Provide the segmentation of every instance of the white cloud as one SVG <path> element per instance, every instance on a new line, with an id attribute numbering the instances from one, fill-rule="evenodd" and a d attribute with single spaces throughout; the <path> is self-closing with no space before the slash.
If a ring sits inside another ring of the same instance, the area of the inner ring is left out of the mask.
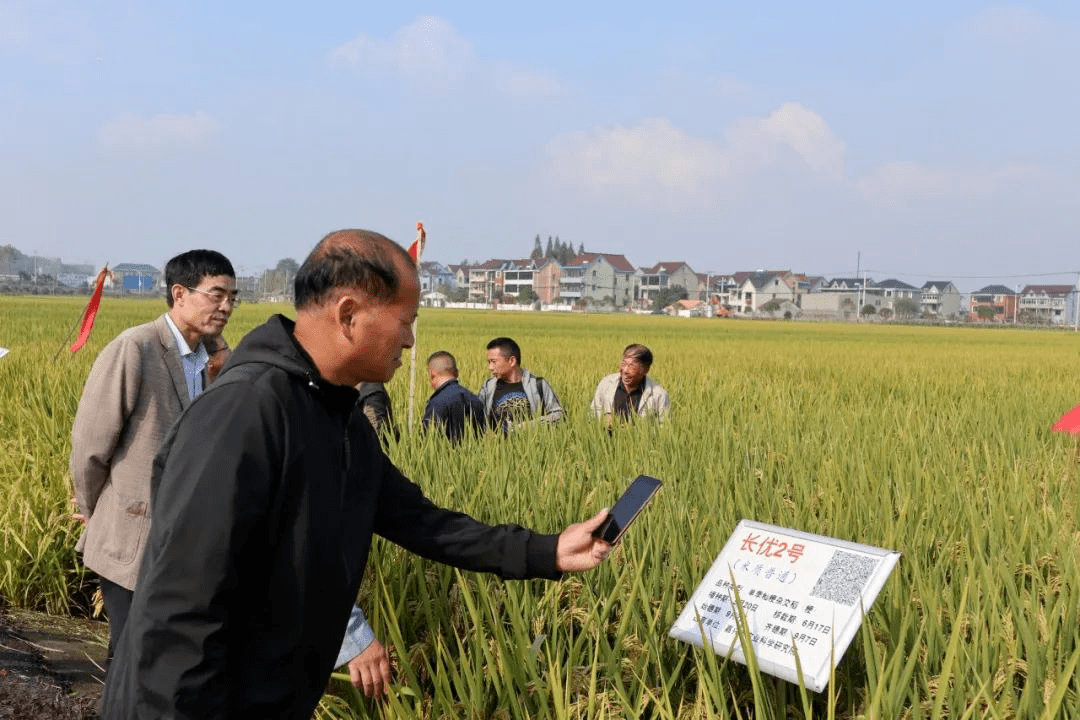
<path id="1" fill-rule="evenodd" d="M 742 164 L 770 164 L 776 161 L 777 150 L 785 147 L 793 151 L 812 169 L 838 179 L 843 176 L 845 145 L 834 135 L 826 122 L 821 116 L 798 103 L 789 102 L 782 105 L 766 118 L 749 118 L 738 121 L 728 130 L 727 137 L 731 153 L 742 160 Z"/>
<path id="2" fill-rule="evenodd" d="M 412 81 L 436 90 L 445 91 L 475 63 L 475 56 L 471 45 L 456 33 L 453 27 L 437 17 L 425 16 L 396 32 L 391 40 L 386 41 L 362 35 L 332 50 L 328 58 L 332 66 L 369 70 L 390 71 L 400 74 Z"/>
<path id="3" fill-rule="evenodd" d="M 432 16 L 422 16 L 409 25 L 400 29 L 388 40 L 362 35 L 331 50 L 326 58 L 332 67 L 346 68 L 364 72 L 388 73 L 401 77 L 420 89 L 445 95 L 465 85 L 490 88 L 504 94 L 520 98 L 552 97 L 564 93 L 564 88 L 555 76 L 519 67 L 504 61 L 488 61 L 478 57 L 471 43 L 459 34 L 453 26 L 440 18 Z"/>
<path id="4" fill-rule="evenodd" d="M 720 150 L 709 141 L 694 137 L 675 127 L 665 118 L 646 119 L 636 127 L 612 127 L 565 134 L 554 139 L 548 146 L 550 168 L 556 177 L 569 184 L 581 184 L 597 191 L 660 188 L 670 191 L 695 192 L 704 185 L 729 173 L 729 163 Z"/>
<path id="5" fill-rule="evenodd" d="M 837 139 L 821 116 L 797 103 L 786 103 L 766 117 L 746 118 L 737 121 L 726 131 L 724 143 L 694 136 L 674 126 L 665 118 L 648 119 L 633 127 L 614 127 L 564 134 L 553 139 L 548 146 L 549 169 L 556 178 L 567 184 L 581 186 L 597 192 L 662 190 L 668 192 L 694 193 L 709 190 L 712 185 L 758 169 L 788 162 L 781 150 L 786 149 L 812 171 L 834 179 L 843 179 L 845 144 Z"/>
<path id="6" fill-rule="evenodd" d="M 799 204 L 808 190 L 840 197 L 858 196 L 869 207 L 939 206 L 972 201 L 983 204 L 997 202 L 994 198 L 1031 196 L 1080 199 L 1078 183 L 1041 167 L 1016 163 L 993 167 L 952 167 L 898 161 L 883 164 L 858 177 L 848 177 L 845 171 L 845 146 L 821 116 L 797 103 L 786 103 L 766 116 L 741 118 L 730 124 L 718 141 L 692 135 L 663 118 L 646 119 L 633 126 L 613 126 L 563 134 L 552 139 L 546 147 L 548 178 L 562 188 L 622 202 L 661 201 L 686 209 L 716 202 L 716 197 L 758 196 L 762 193 L 774 200 Z"/>
<path id="7" fill-rule="evenodd" d="M 163 113 L 148 117 L 131 114 L 121 115 L 109 121 L 100 128 L 98 135 L 99 142 L 104 146 L 113 149 L 152 150 L 162 150 L 178 147 L 197 147 L 205 144 L 219 129 L 219 123 L 209 114 L 201 111 L 185 115 Z"/>

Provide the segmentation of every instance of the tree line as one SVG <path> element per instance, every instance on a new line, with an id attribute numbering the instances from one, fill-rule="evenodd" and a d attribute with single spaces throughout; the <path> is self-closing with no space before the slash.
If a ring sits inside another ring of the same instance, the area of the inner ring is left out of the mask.
<path id="1" fill-rule="evenodd" d="M 563 243 L 557 235 L 553 238 L 549 234 L 546 244 L 546 249 L 541 242 L 541 236 L 537 234 L 534 240 L 534 246 L 529 257 L 535 260 L 550 258 L 562 265 L 568 265 L 576 256 L 585 253 L 583 243 L 579 243 L 579 249 L 575 251 L 572 243 Z"/>

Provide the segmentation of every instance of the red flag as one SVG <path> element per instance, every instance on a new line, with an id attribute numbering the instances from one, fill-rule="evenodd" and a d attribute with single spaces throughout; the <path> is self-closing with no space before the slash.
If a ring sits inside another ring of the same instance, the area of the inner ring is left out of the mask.
<path id="1" fill-rule="evenodd" d="M 1080 404 L 1061 417 L 1057 423 L 1052 427 L 1052 431 L 1065 432 L 1075 435 L 1080 434 Z"/>
<path id="2" fill-rule="evenodd" d="M 105 281 L 107 277 L 112 279 L 113 275 L 106 266 L 98 273 L 95 289 L 84 312 L 79 335 L 70 349 L 73 354 L 83 347 L 89 338 L 98 310 Z"/>
<path id="3" fill-rule="evenodd" d="M 417 222 L 416 226 L 417 230 L 417 238 L 410 247 L 408 253 L 418 267 L 426 242 L 426 232 L 422 222 Z"/>

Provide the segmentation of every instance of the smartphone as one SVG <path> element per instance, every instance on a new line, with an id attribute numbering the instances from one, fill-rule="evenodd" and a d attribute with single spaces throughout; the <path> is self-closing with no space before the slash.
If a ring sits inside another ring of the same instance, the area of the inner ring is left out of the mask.
<path id="1" fill-rule="evenodd" d="M 605 521 L 594 531 L 593 535 L 613 545 L 617 544 L 628 527 L 649 502 L 662 485 L 661 480 L 648 476 L 640 475 L 632 483 L 611 509 Z"/>

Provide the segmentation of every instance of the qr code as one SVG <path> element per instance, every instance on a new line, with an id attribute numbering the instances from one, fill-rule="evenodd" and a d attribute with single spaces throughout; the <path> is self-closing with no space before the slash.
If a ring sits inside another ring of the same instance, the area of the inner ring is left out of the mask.
<path id="1" fill-rule="evenodd" d="M 868 580 L 873 573 L 878 563 L 876 559 L 858 554 L 836 550 L 825 569 L 810 593 L 811 596 L 850 606 L 856 605 Z"/>

